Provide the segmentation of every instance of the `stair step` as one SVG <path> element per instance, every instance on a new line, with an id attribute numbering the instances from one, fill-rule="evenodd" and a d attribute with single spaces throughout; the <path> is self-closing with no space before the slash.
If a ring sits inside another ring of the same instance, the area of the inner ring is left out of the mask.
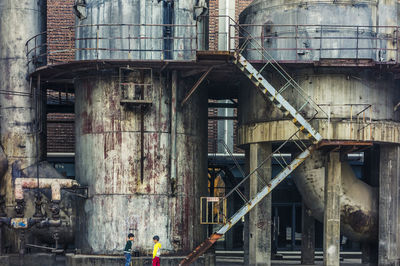
<path id="1" fill-rule="evenodd" d="M 281 95 L 249 62 L 240 54 L 236 54 L 235 56 L 237 64 L 242 71 L 247 73 L 246 76 L 266 95 L 269 100 L 281 110 L 282 110 L 285 116 L 292 116 L 293 120 L 292 120 L 298 128 L 302 127 L 302 131 L 304 131 L 309 139 L 313 138 L 315 141 L 319 142 L 322 138 L 321 136 L 303 116 Z"/>

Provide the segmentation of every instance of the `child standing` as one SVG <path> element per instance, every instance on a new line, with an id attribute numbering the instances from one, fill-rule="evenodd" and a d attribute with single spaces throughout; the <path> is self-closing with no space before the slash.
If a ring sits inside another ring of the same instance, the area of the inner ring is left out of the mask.
<path id="1" fill-rule="evenodd" d="M 155 266 L 160 266 L 160 257 L 161 243 L 159 243 L 159 235 L 158 237 L 157 235 L 153 237 L 154 246 L 153 253 L 153 258 L 152 265 Z"/>
<path id="2" fill-rule="evenodd" d="M 125 246 L 124 253 L 126 259 L 125 262 L 125 266 L 130 266 L 131 259 L 132 243 L 134 240 L 134 236 L 131 232 L 129 235 L 128 233 L 127 241 Z"/>

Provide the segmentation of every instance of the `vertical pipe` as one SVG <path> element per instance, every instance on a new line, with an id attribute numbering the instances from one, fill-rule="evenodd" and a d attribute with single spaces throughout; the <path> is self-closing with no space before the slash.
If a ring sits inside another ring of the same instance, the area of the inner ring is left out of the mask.
<path id="1" fill-rule="evenodd" d="M 171 180 L 176 180 L 176 150 L 177 128 L 177 76 L 177 72 L 175 69 L 172 73 L 172 82 L 171 113 Z"/>
<path id="2" fill-rule="evenodd" d="M 140 144 L 141 145 L 140 152 L 140 162 L 141 160 L 140 168 L 140 172 L 141 182 L 143 185 L 144 177 L 144 159 L 145 161 L 144 151 L 144 110 L 145 106 L 141 105 L 140 108 L 140 139 L 141 137 Z M 141 94 L 140 96 L 141 100 L 144 100 L 144 93 L 145 85 L 138 85 L 142 87 L 141 90 Z M 140 76 L 140 83 L 143 84 L 145 83 L 145 80 L 143 71 L 141 71 Z"/>

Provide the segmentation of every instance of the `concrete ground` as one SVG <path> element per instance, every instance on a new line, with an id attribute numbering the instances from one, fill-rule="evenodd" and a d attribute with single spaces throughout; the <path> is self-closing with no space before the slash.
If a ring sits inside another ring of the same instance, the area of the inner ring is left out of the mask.
<path id="1" fill-rule="evenodd" d="M 216 251 L 217 257 L 217 266 L 244 266 L 243 259 L 243 251 Z M 288 251 L 284 252 L 278 252 L 283 258 L 279 260 L 272 260 L 272 266 L 278 266 L 301 265 L 300 260 L 300 251 Z M 340 265 L 344 265 L 348 266 L 355 265 L 363 265 L 367 266 L 366 264 L 362 264 L 360 259 L 361 255 L 361 252 L 344 252 L 340 254 L 342 258 Z M 316 261 L 314 265 L 323 265 L 323 259 L 322 252 L 316 252 Z"/>
<path id="2" fill-rule="evenodd" d="M 300 261 L 279 261 L 273 260 L 272 262 L 272 266 L 280 266 L 301 265 Z M 219 266 L 244 266 L 243 262 L 225 261 L 227 260 L 221 261 L 221 260 L 217 258 L 217 262 L 216 265 Z M 363 265 L 368 266 L 366 265 L 361 263 L 361 260 L 357 259 L 349 259 L 341 262 L 340 265 L 352 266 L 352 265 L 356 266 L 357 265 Z M 323 261 L 319 261 L 315 263 L 317 264 L 310 265 L 308 266 L 319 265 L 323 265 Z"/>

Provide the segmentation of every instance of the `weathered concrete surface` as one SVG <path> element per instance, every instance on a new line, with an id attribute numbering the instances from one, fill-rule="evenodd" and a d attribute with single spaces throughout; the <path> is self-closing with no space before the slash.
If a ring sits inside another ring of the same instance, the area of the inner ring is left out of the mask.
<path id="1" fill-rule="evenodd" d="M 379 205 L 379 253 L 378 257 L 379 261 L 379 265 L 386 266 L 395 266 L 400 265 L 400 182 L 400 146 L 396 145 L 381 145 L 380 156 L 380 168 Z"/>
<path id="2" fill-rule="evenodd" d="M 341 230 L 343 234 L 352 239 L 358 241 L 376 241 L 378 236 L 378 191 L 360 180 L 356 178 L 355 174 L 347 162 L 341 162 L 341 183 L 340 202 L 341 224 Z M 318 220 L 322 222 L 324 213 L 325 163 L 326 157 L 321 151 L 315 151 L 295 172 L 295 176 L 294 180 L 307 206 L 310 206 L 311 214 Z"/>
<path id="3" fill-rule="evenodd" d="M 400 114 L 399 112 L 393 112 L 395 105 L 400 101 L 400 92 L 397 90 L 396 83 L 392 75 L 377 73 L 373 70 L 345 68 L 337 69 L 321 68 L 316 73 L 314 68 L 308 68 L 296 69 L 291 75 L 305 92 L 315 103 L 319 105 L 324 112 L 320 111 L 315 117 L 327 120 L 329 118 L 333 122 L 340 122 L 352 119 L 353 122 L 357 122 L 357 114 L 363 112 L 358 117 L 362 121 L 364 117 L 369 123 L 369 118 L 373 121 L 381 120 L 392 121 L 398 121 Z M 256 88 L 251 85 L 247 90 L 241 90 L 240 98 L 244 103 L 239 106 L 244 109 L 239 114 L 239 120 L 248 123 L 273 121 L 285 119 L 281 111 L 269 102 L 266 103 L 264 99 Z M 289 88 L 281 93 L 294 107 L 300 108 L 306 102 L 295 89 Z M 277 74 L 273 75 L 266 73 L 265 77 L 278 90 L 287 83 Z M 315 110 L 306 106 L 301 112 L 303 116 L 311 118 L 315 116 Z M 352 134 L 357 136 L 357 127 Z M 263 106 L 263 108 L 252 108 L 255 106 Z M 372 105 L 371 109 L 367 109 L 368 105 Z"/>
<path id="4" fill-rule="evenodd" d="M 82 255 L 66 254 L 67 261 L 66 259 L 66 265 L 71 266 L 117 266 L 124 265 L 125 259 L 123 256 L 100 256 L 86 255 Z M 152 261 L 151 257 L 132 257 L 132 266 L 143 266 L 152 265 Z M 161 257 L 161 265 L 170 266 L 174 266 L 179 265 L 179 263 L 184 257 Z M 200 257 L 192 266 L 198 266 L 205 265 L 205 257 Z"/>
<path id="5" fill-rule="evenodd" d="M 56 257 L 54 254 L 44 253 L 37 253 L 35 254 L 28 254 L 21 257 L 19 255 L 13 254 L 2 256 L 0 256 L 0 265 L 5 266 L 18 266 L 22 265 L 25 266 L 38 266 L 36 265 L 45 266 L 50 266 L 65 265 L 64 263 L 58 264 L 57 261 Z"/>
<path id="6" fill-rule="evenodd" d="M 176 149 L 177 153 L 176 179 L 171 179 L 171 134 L 171 80 L 158 73 L 153 73 L 153 80 L 146 74 L 142 83 L 153 83 L 153 87 L 146 88 L 144 98 L 152 100 L 153 104 L 144 113 L 143 144 L 144 148 L 143 175 L 141 177 L 141 118 L 140 109 L 124 107 L 120 104 L 121 97 L 117 73 L 104 72 L 92 77 L 76 79 L 76 173 L 78 182 L 89 187 L 89 199 L 80 201 L 79 206 L 77 238 L 77 247 L 90 254 L 120 254 L 124 246 L 126 235 L 132 231 L 136 236 L 134 246 L 144 251 L 152 248 L 153 244 L 151 240 L 153 235 L 159 235 L 163 246 L 163 253 L 171 253 L 175 254 L 189 251 L 205 239 L 204 228 L 199 225 L 199 197 L 207 195 L 207 154 L 206 150 L 207 122 L 207 98 L 204 90 L 200 90 L 181 108 L 178 103 L 176 121 L 177 129 Z M 193 83 L 181 80 L 178 74 L 177 99 L 179 103 Z"/>
<path id="7" fill-rule="evenodd" d="M 1 34 L 0 43 L 0 89 L 10 92 L 0 94 L 0 104 L 1 142 L 10 165 L 16 160 L 20 160 L 25 167 L 34 163 L 36 159 L 36 145 L 35 141 L 39 139 L 38 134 L 34 133 L 34 118 L 32 98 L 30 96 L 31 90 L 27 76 L 27 63 L 25 43 L 27 39 L 43 31 L 44 27 L 45 1 L 41 0 L 37 1 L 24 0 L 20 1 L 2 0 L 0 3 L 0 30 Z M 11 167 L 9 167 L 1 186 L 2 194 L 6 192 L 6 204 L 10 206 L 13 202 Z M 21 24 L 21 18 L 25 21 Z"/>
<path id="8" fill-rule="evenodd" d="M 340 152 L 332 152 L 327 156 L 329 156 L 327 164 L 327 172 L 325 176 L 325 188 L 324 192 L 325 196 L 324 229 L 323 243 L 324 257 L 324 266 L 339 266 L 340 260 L 340 205 L 341 183 L 342 165 L 340 159 Z"/>
<path id="9" fill-rule="evenodd" d="M 254 266 L 262 266 L 270 265 L 271 261 L 271 195 L 269 195 L 258 204 L 249 214 L 249 265 Z M 271 179 L 272 172 L 271 167 L 271 160 L 267 160 L 259 169 L 259 170 L 250 177 L 250 198 L 253 198 Z M 271 144 L 265 143 L 250 144 L 249 154 L 245 156 L 249 156 L 250 172 L 256 169 L 266 157 L 268 157 L 272 151 Z"/>
<path id="10" fill-rule="evenodd" d="M 318 120 L 317 125 L 319 131 L 324 139 L 333 140 L 371 141 L 385 143 L 400 143 L 400 123 L 396 122 L 378 121 L 374 121 L 370 124 L 366 123 L 362 123 L 358 124 L 354 122 L 346 121 L 335 122 L 327 123 L 326 121 Z M 240 145 L 261 142 L 275 142 L 284 141 L 291 137 L 293 133 L 298 130 L 290 120 L 280 120 L 278 121 L 265 122 L 243 125 L 238 128 L 238 141 Z M 306 140 L 306 136 L 303 134 L 299 134 L 301 139 Z"/>
<path id="11" fill-rule="evenodd" d="M 303 200 L 302 205 L 302 228 L 301 251 L 301 264 L 310 265 L 314 264 L 315 260 L 315 220 L 311 214 L 311 210 L 307 207 Z"/>
<path id="12" fill-rule="evenodd" d="M 45 0 L 34 1 L 28 0 L 15 1 L 11 0 L 0 0 L 0 88 L 2 92 L 0 95 L 0 113 L 1 137 L 0 142 L 8 161 L 8 166 L 7 171 L 0 182 L 0 193 L 5 195 L 6 205 L 8 215 L 14 215 L 14 199 L 12 169 L 11 165 L 18 160 L 23 168 L 33 164 L 37 159 L 37 151 L 36 142 L 40 141 L 41 136 L 35 132 L 34 122 L 33 99 L 31 96 L 31 89 L 29 85 L 27 62 L 25 44 L 28 38 L 44 31 L 45 27 Z M 18 245 L 15 234 L 6 230 L 5 238 L 7 243 L 11 244 L 11 249 L 15 250 Z M 41 45 L 39 41 L 36 45 Z"/>

